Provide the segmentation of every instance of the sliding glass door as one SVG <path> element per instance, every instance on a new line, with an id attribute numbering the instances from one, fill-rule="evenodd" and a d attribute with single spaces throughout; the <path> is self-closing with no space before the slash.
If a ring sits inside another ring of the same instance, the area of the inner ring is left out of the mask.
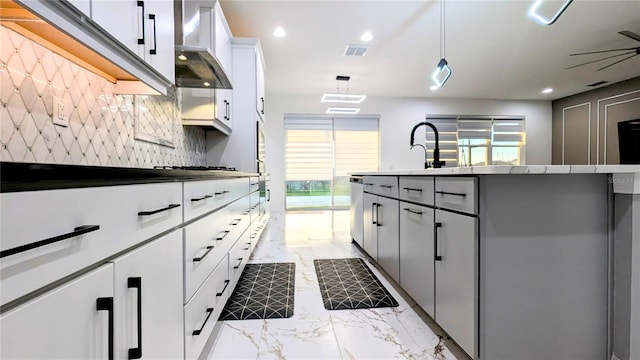
<path id="1" fill-rule="evenodd" d="M 350 193 L 349 174 L 366 171 L 377 171 L 379 167 L 379 151 L 378 118 L 369 116 L 337 117 L 294 115 L 296 116 L 285 116 L 285 128 L 286 204 L 287 210 L 318 209 L 348 209 Z"/>

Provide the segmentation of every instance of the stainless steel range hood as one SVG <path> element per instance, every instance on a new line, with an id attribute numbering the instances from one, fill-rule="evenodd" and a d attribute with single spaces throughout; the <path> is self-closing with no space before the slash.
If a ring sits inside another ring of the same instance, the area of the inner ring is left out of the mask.
<path id="1" fill-rule="evenodd" d="M 176 83 L 177 87 L 196 88 L 232 89 L 231 83 L 222 66 L 209 47 L 201 45 L 200 32 L 212 32 L 213 29 L 201 29 L 200 14 L 200 0 L 174 0 L 175 32 L 175 61 L 176 67 L 175 71 Z"/>

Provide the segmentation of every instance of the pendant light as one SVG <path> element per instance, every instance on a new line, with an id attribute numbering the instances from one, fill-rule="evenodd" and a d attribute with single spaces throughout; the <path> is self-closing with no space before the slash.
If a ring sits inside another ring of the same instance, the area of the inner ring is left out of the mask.
<path id="1" fill-rule="evenodd" d="M 440 56 L 441 58 L 437 65 L 437 66 L 432 75 L 432 78 L 435 84 L 438 88 L 442 87 L 449 78 L 452 72 L 449 66 L 445 56 L 445 7 L 444 0 L 440 0 Z"/>

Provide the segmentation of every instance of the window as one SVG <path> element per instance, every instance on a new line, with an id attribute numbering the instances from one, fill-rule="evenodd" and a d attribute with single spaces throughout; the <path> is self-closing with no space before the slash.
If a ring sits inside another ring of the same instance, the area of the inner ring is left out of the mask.
<path id="1" fill-rule="evenodd" d="M 287 115 L 284 120 L 285 133 L 286 201 L 286 209 L 347 209 L 349 205 L 350 190 L 349 173 L 379 170 L 379 150 L 378 119 L 370 117 L 338 117 Z"/>
<path id="2" fill-rule="evenodd" d="M 432 122 L 440 132 L 440 158 L 446 162 L 446 166 L 471 166 L 494 165 L 524 165 L 524 156 L 525 134 L 523 117 L 485 116 L 450 116 L 427 116 L 427 121 Z M 435 135 L 429 131 L 426 136 L 427 147 L 432 150 L 435 146 Z M 429 161 L 433 161 L 433 153 L 429 152 Z"/>

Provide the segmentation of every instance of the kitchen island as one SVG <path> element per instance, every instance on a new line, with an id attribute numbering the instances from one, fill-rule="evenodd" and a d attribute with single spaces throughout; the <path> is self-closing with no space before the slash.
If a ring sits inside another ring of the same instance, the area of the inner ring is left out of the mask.
<path id="1" fill-rule="evenodd" d="M 640 184 L 640 166 L 622 165 L 588 166 L 497 166 L 396 171 L 357 174 L 364 175 L 364 237 L 362 247 L 471 357 L 479 359 L 608 359 L 614 354 L 619 359 L 640 359 Z"/>

